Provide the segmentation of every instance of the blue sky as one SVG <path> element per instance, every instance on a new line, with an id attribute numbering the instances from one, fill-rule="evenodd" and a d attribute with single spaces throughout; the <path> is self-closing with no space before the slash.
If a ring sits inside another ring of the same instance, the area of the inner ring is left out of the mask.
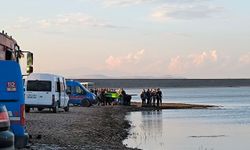
<path id="1" fill-rule="evenodd" d="M 47 0 L 40 1 L 36 0 L 10 0 L 2 2 L 1 15 L 0 26 L 17 40 L 21 48 L 30 50 L 34 52 L 35 60 L 34 68 L 36 72 L 47 72 L 65 75 L 68 77 L 96 77 L 96 75 L 102 75 L 114 77 L 122 77 L 145 76 L 160 77 L 173 76 L 191 78 L 250 78 L 250 52 L 249 48 L 250 34 L 250 8 L 250 1 L 240 0 L 132 0 Z"/>

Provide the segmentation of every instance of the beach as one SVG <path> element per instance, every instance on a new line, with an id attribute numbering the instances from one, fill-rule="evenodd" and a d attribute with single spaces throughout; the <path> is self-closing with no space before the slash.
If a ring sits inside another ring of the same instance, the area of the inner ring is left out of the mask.
<path id="1" fill-rule="evenodd" d="M 152 107 L 140 107 L 140 103 L 132 103 L 132 106 L 121 106 L 117 105 L 113 106 L 104 106 L 82 107 L 71 107 L 69 112 L 60 112 L 55 114 L 51 112 L 46 110 L 39 112 L 37 110 L 33 110 L 29 113 L 26 114 L 27 122 L 27 129 L 30 136 L 30 147 L 26 149 L 59 149 L 57 150 L 66 149 L 118 149 L 123 150 L 130 149 L 123 145 L 123 140 L 127 138 L 129 133 L 130 126 L 130 122 L 125 119 L 126 113 L 134 111 L 152 111 L 156 109 Z M 175 104 L 169 104 L 172 108 L 176 108 L 180 107 L 185 108 L 182 106 L 189 106 L 186 108 L 192 108 L 191 105 L 179 104 Z M 195 107 L 197 106 L 192 104 L 193 108 L 206 108 L 206 106 L 199 105 L 199 107 Z M 165 106 L 168 106 L 168 104 L 162 104 Z"/>

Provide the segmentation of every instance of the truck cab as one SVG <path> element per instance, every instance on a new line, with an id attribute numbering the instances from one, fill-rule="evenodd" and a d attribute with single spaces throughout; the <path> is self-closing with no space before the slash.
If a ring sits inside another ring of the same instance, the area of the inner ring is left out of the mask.
<path id="1" fill-rule="evenodd" d="M 28 134 L 26 130 L 25 107 L 24 92 L 21 69 L 20 67 L 19 60 L 23 54 L 16 42 L 12 37 L 7 35 L 6 33 L 2 32 L 0 35 L 0 73 L 0 105 L 6 106 L 10 120 L 10 131 L 14 133 L 15 139 L 15 148 L 22 148 L 26 146 L 28 142 Z M 29 53 L 29 64 L 27 67 L 28 73 L 33 70 L 32 63 L 33 65 L 33 54 Z"/>
<path id="2" fill-rule="evenodd" d="M 68 80 L 66 81 L 67 87 L 67 93 L 69 96 L 69 103 L 73 105 L 87 106 L 85 107 L 87 107 L 97 103 L 96 95 L 92 93 L 87 89 L 79 82 L 74 80 Z"/>

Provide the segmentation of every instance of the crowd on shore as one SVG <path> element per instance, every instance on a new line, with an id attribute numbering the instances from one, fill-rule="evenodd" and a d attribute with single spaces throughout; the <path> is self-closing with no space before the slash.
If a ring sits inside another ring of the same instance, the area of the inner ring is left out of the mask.
<path id="1" fill-rule="evenodd" d="M 122 105 L 130 105 L 131 99 L 132 98 L 131 95 L 126 94 L 125 90 L 121 88 L 117 89 L 107 88 L 98 88 L 94 89 L 91 89 L 89 90 L 97 96 L 97 104 L 102 106 L 109 105 L 119 104 Z M 142 101 L 142 107 L 160 107 L 162 104 L 162 92 L 159 87 L 156 89 L 143 89 L 141 93 L 140 92 L 140 97 Z"/>
<path id="2" fill-rule="evenodd" d="M 158 89 L 147 89 L 146 91 L 144 88 L 140 95 L 140 97 L 142 101 L 142 107 L 151 106 L 156 107 L 160 107 L 158 106 L 162 105 L 162 90 L 161 92 L 160 88 L 156 88 Z"/>
<path id="3" fill-rule="evenodd" d="M 104 106 L 107 105 L 119 104 L 124 105 L 130 105 L 131 97 L 130 95 L 126 94 L 125 90 L 121 88 L 121 89 L 102 88 L 98 88 L 89 90 L 97 96 L 97 104 L 100 105 Z"/>

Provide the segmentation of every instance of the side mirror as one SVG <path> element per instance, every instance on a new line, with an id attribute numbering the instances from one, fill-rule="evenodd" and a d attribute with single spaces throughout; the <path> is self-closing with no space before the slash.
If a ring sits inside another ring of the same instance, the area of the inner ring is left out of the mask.
<path id="1" fill-rule="evenodd" d="M 27 68 L 26 72 L 29 74 L 33 72 L 33 53 L 29 52 L 27 54 Z"/>

